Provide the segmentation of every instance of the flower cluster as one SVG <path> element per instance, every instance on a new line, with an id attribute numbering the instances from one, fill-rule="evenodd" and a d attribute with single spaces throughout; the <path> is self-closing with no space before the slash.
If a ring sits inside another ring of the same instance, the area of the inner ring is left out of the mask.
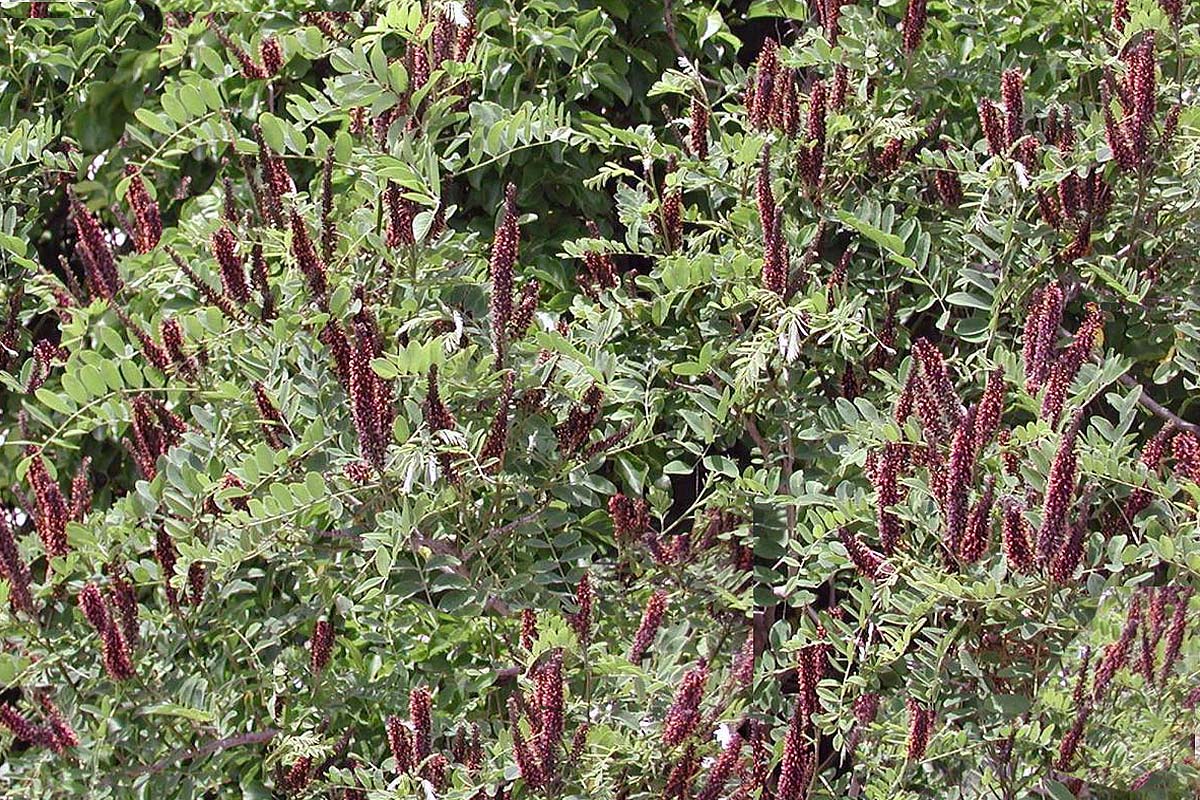
<path id="1" fill-rule="evenodd" d="M 611 256 L 607 253 L 599 250 L 589 250 L 584 256 L 584 269 L 578 272 L 576 279 L 583 291 L 590 296 L 595 297 L 601 291 L 617 286 L 618 282 L 616 267 Z M 585 223 L 589 238 L 598 239 L 603 238 L 599 229 L 595 222 L 589 220 Z"/>
<path id="2" fill-rule="evenodd" d="M 69 519 L 68 506 L 57 481 L 48 473 L 40 450 L 32 452 L 27 473 L 27 481 L 34 494 L 35 504 L 35 521 L 38 534 L 47 556 L 51 558 L 65 556 L 70 550 L 66 534 L 66 526 Z"/>
<path id="3" fill-rule="evenodd" d="M 571 455 L 579 451 L 586 443 L 599 418 L 603 403 L 603 391 L 594 383 L 584 393 L 580 401 L 571 407 L 565 420 L 555 426 L 554 430 L 560 453 L 565 456 Z"/>
<path id="4" fill-rule="evenodd" d="M 871 580 L 879 580 L 891 574 L 894 570 L 884 557 L 867 546 L 856 536 L 846 528 L 840 528 L 839 533 L 840 539 L 857 571 L 864 577 Z"/>
<path id="5" fill-rule="evenodd" d="M 197 359 L 186 351 L 183 327 L 176 317 L 164 318 L 160 326 L 160 337 L 172 363 L 184 378 L 188 380 L 197 380 L 200 368 Z"/>
<path id="6" fill-rule="evenodd" d="M 260 43 L 259 62 L 255 61 L 247 51 L 230 37 L 213 14 L 208 14 L 205 19 L 207 25 L 223 46 L 239 64 L 242 76 L 248 80 L 259 80 L 269 78 L 277 74 L 282 68 L 284 61 L 282 49 L 277 39 L 273 37 L 264 37 Z"/>
<path id="7" fill-rule="evenodd" d="M 1064 429 L 1047 478 L 1042 510 L 1042 522 L 1036 537 L 1036 555 L 1039 562 L 1044 565 L 1050 564 L 1067 543 L 1065 537 L 1068 527 L 1068 515 L 1076 490 L 1077 458 L 1075 450 L 1083 414 L 1078 412 L 1070 424 Z"/>
<path id="8" fill-rule="evenodd" d="M 382 469 L 388 445 L 391 441 L 394 410 L 392 399 L 392 383 L 378 374 L 371 363 L 382 356 L 382 341 L 376 320 L 368 307 L 365 292 L 361 288 L 356 291 L 360 307 L 354 319 L 354 344 L 350 360 L 350 387 L 351 409 L 362 456 L 377 469 Z"/>
<path id="9" fill-rule="evenodd" d="M 519 230 L 516 207 L 517 188 L 511 182 L 506 188 L 503 214 L 494 234 L 489 265 L 489 276 L 491 283 L 490 305 L 493 354 L 498 367 L 503 365 L 507 346 L 509 325 L 513 307 L 514 270 L 519 254 Z"/>
<path id="10" fill-rule="evenodd" d="M 756 198 L 763 235 L 764 258 L 762 272 L 763 287 L 781 297 L 787 295 L 789 272 L 789 257 L 788 246 L 783 234 L 783 210 L 776 206 L 771 188 L 770 159 L 770 146 L 764 146 L 756 186 Z"/>
<path id="11" fill-rule="evenodd" d="M 113 621 L 108 602 L 95 584 L 87 583 L 79 593 L 78 602 L 84 616 L 101 638 L 103 661 L 106 672 L 114 681 L 123 681 L 133 678 L 135 674 L 129 644 L 121 627 Z"/>
<path id="12" fill-rule="evenodd" d="M 589 572 L 584 572 L 581 576 L 576 588 L 575 597 L 576 611 L 567 618 L 570 625 L 575 632 L 581 644 L 586 647 L 592 635 L 593 611 L 595 600 L 595 594 Z"/>
<path id="13" fill-rule="evenodd" d="M 497 399 L 493 419 L 480 451 L 480 461 L 489 473 L 494 474 L 502 471 L 507 450 L 510 423 L 509 418 L 512 410 L 515 386 L 515 374 L 510 370 L 503 374 L 501 392 Z"/>
<path id="14" fill-rule="evenodd" d="M 150 253 L 161 239 L 162 225 L 158 205 L 149 193 L 138 169 L 132 165 L 128 165 L 125 170 L 130 182 L 127 191 L 127 198 L 134 215 L 134 227 L 133 236 L 135 248 L 139 253 Z"/>
<path id="15" fill-rule="evenodd" d="M 1086 308 L 1086 316 L 1078 328 L 1070 344 L 1058 354 L 1049 370 L 1049 375 L 1042 401 L 1041 416 L 1052 424 L 1057 424 L 1063 408 L 1067 391 L 1079 372 L 1083 364 L 1091 355 L 1102 334 L 1104 318 L 1098 306 L 1091 303 Z"/>
<path id="16" fill-rule="evenodd" d="M 664 618 L 667 607 L 667 593 L 661 589 L 655 591 L 648 600 L 643 613 L 640 624 L 634 636 L 629 655 L 629 660 L 635 664 L 640 663 L 655 638 Z"/>
<path id="17" fill-rule="evenodd" d="M 54 752 L 60 754 L 79 745 L 78 735 L 47 692 L 39 692 L 37 699 L 42 710 L 43 724 L 39 725 L 9 703 L 0 704 L 0 724 L 7 728 L 17 739 L 31 745 L 48 747 Z"/>
<path id="18" fill-rule="evenodd" d="M 825 81 L 816 81 L 811 87 L 806 125 L 806 142 L 797 155 L 800 177 L 813 193 L 820 187 L 823 175 L 826 144 L 828 98 Z"/>
<path id="19" fill-rule="evenodd" d="M 617 493 L 608 501 L 608 510 L 612 523 L 614 538 L 619 545 L 641 542 L 645 536 L 651 532 L 651 523 L 648 502 L 643 498 L 631 498 L 622 493 Z"/>
<path id="20" fill-rule="evenodd" d="M 904 500 L 907 493 L 899 481 L 909 464 L 908 450 L 903 444 L 894 442 L 886 444 L 875 461 L 871 476 L 875 491 L 878 536 L 881 548 L 886 555 L 894 552 L 902 531 L 901 523 L 891 508 Z"/>
<path id="21" fill-rule="evenodd" d="M 328 664 L 331 657 L 334 637 L 332 625 L 328 619 L 322 618 L 315 623 L 310 640 L 310 662 L 311 670 L 314 675 L 320 674 Z"/>
<path id="22" fill-rule="evenodd" d="M 237 244 L 233 232 L 226 226 L 222 226 L 212 236 L 212 250 L 219 267 L 221 282 L 225 294 L 238 304 L 244 304 L 250 301 L 250 292 L 247 284 L 245 268 L 241 257 L 236 251 Z"/>
<path id="23" fill-rule="evenodd" d="M 924 756 L 930 740 L 935 719 L 936 713 L 934 709 L 912 698 L 907 698 L 906 705 L 909 717 L 909 722 L 907 746 L 907 756 L 910 761 L 920 761 Z"/>
<path id="24" fill-rule="evenodd" d="M 690 117 L 688 147 L 693 157 L 700 161 L 707 161 L 709 149 L 709 110 L 706 99 L 700 89 L 692 95 L 690 107 Z"/>
<path id="25" fill-rule="evenodd" d="M 659 213 L 661 220 L 657 221 L 660 235 L 668 252 L 675 252 L 681 247 L 683 237 L 682 202 L 682 191 L 678 184 L 672 184 L 671 177 L 677 170 L 676 158 L 672 154 L 667 160 L 662 181 L 658 188 L 660 203 Z"/>
<path id="26" fill-rule="evenodd" d="M 12 526 L 10 515 L 7 510 L 0 509 L 0 576 L 8 581 L 10 606 L 13 611 L 22 611 L 28 614 L 33 614 L 34 610 L 33 600 L 30 592 L 31 576 L 28 566 L 21 557 Z"/>
<path id="27" fill-rule="evenodd" d="M 700 721 L 700 706 L 710 673 L 709 666 L 703 658 L 695 666 L 685 674 L 663 721 L 662 732 L 663 745 L 668 748 L 674 748 L 689 738 L 696 729 Z"/>
<path id="28" fill-rule="evenodd" d="M 1149 153 L 1149 135 L 1153 126 L 1156 107 L 1156 75 L 1155 38 L 1153 30 L 1147 30 L 1140 41 L 1128 47 L 1125 53 L 1126 75 L 1120 84 L 1107 75 L 1102 94 L 1106 140 L 1119 167 L 1126 172 L 1136 172 L 1146 163 Z M 1123 113 L 1119 120 L 1113 115 L 1110 97 L 1114 92 L 1117 96 Z"/>
<path id="29" fill-rule="evenodd" d="M 1012 498 L 1004 498 L 1002 504 L 1002 541 L 1005 557 L 1010 569 L 1020 573 L 1032 573 L 1035 568 L 1035 559 L 1033 550 L 1031 526 L 1025 518 L 1020 503 Z"/>
<path id="30" fill-rule="evenodd" d="M 383 191 L 383 203 L 387 216 L 386 242 L 390 247 L 410 246 L 416 243 L 413 231 L 413 222 L 419 209 L 416 203 L 404 195 L 399 186 L 393 181 L 388 181 Z"/>
<path id="31" fill-rule="evenodd" d="M 565 708 L 564 657 L 561 649 L 554 649 L 530 669 L 533 685 L 532 694 L 518 693 L 509 699 L 509 713 L 513 754 L 522 778 L 528 787 L 535 792 L 545 792 L 560 784 L 562 777 L 560 755 L 565 729 Z M 572 739 L 572 753 L 583 746 L 588 731 L 585 723 L 578 728 Z M 530 738 L 527 738 L 521 719 L 527 721 Z"/>
<path id="32" fill-rule="evenodd" d="M 76 252 L 84 266 L 86 283 L 93 296 L 112 300 L 122 288 L 123 283 L 117 271 L 113 254 L 107 237 L 93 213 L 72 193 L 71 198 L 71 216 L 77 235 Z"/>
<path id="33" fill-rule="evenodd" d="M 145 480 L 152 480 L 157 474 L 157 460 L 177 444 L 187 426 L 179 416 L 165 407 L 162 402 L 145 394 L 137 394 L 132 401 L 131 436 L 125 439 L 125 445 Z"/>
<path id="34" fill-rule="evenodd" d="M 307 226 L 295 209 L 289 213 L 292 236 L 292 252 L 300 270 L 306 279 L 314 301 L 324 311 L 328 311 L 328 283 L 326 266 L 319 256 L 309 234 Z"/>
<path id="35" fill-rule="evenodd" d="M 781 800 L 803 800 L 807 793 L 807 787 L 815 770 L 815 754 L 813 750 L 813 741 L 807 720 L 798 704 L 790 719 L 784 742 L 775 797 Z"/>
<path id="36" fill-rule="evenodd" d="M 902 23 L 902 35 L 903 49 L 906 54 L 911 54 L 916 51 L 922 41 L 927 24 L 927 0 L 909 0 Z"/>

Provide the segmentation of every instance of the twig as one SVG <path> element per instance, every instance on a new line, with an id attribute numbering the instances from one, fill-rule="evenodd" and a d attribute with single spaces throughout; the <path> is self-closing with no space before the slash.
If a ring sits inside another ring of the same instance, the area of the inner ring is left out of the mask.
<path id="1" fill-rule="evenodd" d="M 674 21 L 673 10 L 674 0 L 664 0 L 664 26 L 668 40 L 675 52 L 700 81 L 711 86 L 722 87 L 719 82 L 702 74 L 697 66 L 691 61 L 682 48 L 678 40 Z"/>
<path id="2" fill-rule="evenodd" d="M 763 457 L 764 461 L 769 461 L 771 457 L 771 450 L 770 445 L 766 442 L 758 428 L 754 416 L 750 414 L 744 414 L 746 430 L 758 448 Z"/>
<path id="3" fill-rule="evenodd" d="M 1188 422 L 1149 396 L 1142 384 L 1128 373 L 1123 373 L 1117 378 L 1117 382 L 1128 388 L 1138 390 L 1137 402 L 1155 415 L 1166 421 L 1170 425 L 1178 429 L 1200 435 L 1200 425 Z M 1092 354 L 1091 360 L 1094 364 L 1103 365 L 1103 358 L 1098 354 Z M 1059 331 L 1060 335 L 1072 336 L 1073 334 L 1060 326 Z M 1070 297 L 1071 292 L 1067 290 Z"/>
<path id="4" fill-rule="evenodd" d="M 208 755 L 234 747 L 266 743 L 279 734 L 278 730 L 268 728 L 261 731 L 250 732 L 230 737 L 210 741 L 198 748 L 190 749 L 185 747 L 176 750 L 164 758 L 147 766 L 136 768 L 125 773 L 129 778 L 144 774 L 160 772 L 175 763 Z"/>
<path id="5" fill-rule="evenodd" d="M 1167 408 L 1150 397 L 1140 383 L 1126 372 L 1118 378 L 1118 382 L 1129 388 L 1139 390 L 1137 402 L 1154 414 L 1164 420 L 1173 427 L 1200 435 L 1200 425 L 1186 421 Z"/>

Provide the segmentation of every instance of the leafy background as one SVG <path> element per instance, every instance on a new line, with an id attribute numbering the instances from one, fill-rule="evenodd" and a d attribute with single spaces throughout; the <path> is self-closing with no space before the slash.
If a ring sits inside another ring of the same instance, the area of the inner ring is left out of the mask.
<path id="1" fill-rule="evenodd" d="M 1083 651 L 1115 659 L 1130 606 L 1168 595 L 1195 585 L 1200 469 L 1179 444 L 1158 467 L 1138 460 L 1157 432 L 1196 430 L 1200 356 L 1196 272 L 1200 115 L 1191 106 L 1198 41 L 1194 9 L 1134 1 L 1121 31 L 1107 2 L 931 2 L 920 47 L 903 48 L 904 3 L 843 4 L 835 45 L 816 7 L 797 2 L 430 2 L 398 0 L 320 16 L 261 5 L 214 19 L 140 3 L 4 3 L 0 160 L 5 327 L 0 470 L 19 557 L 32 571 L 33 610 L 5 602 L 0 677 L 10 709 L 38 721 L 51 695 L 80 740 L 64 752 L 10 735 L 0 778 L 9 797 L 437 796 L 692 797 L 705 790 L 730 731 L 761 737 L 713 797 L 857 797 L 1192 796 L 1197 646 L 1185 635 L 1178 660 L 1151 646 L 1148 681 L 1137 636 L 1109 690 L 1090 703 L 1074 691 Z M 921 446 L 928 431 L 893 415 L 924 337 L 946 358 L 958 396 L 975 403 L 993 369 L 1004 375 L 1003 443 L 984 448 L 972 481 L 978 499 L 988 475 L 1037 530 L 1050 470 L 1075 410 L 1084 411 L 1071 517 L 1085 527 L 1080 568 L 1064 580 L 1018 571 L 1001 550 L 1001 502 L 987 522 L 988 550 L 973 564 L 945 558 L 938 467 L 906 470 L 896 514 L 904 539 L 875 580 L 858 574 L 838 529 L 879 550 L 878 467 L 886 442 Z M 824 175 L 814 188 L 798 165 L 811 137 L 753 126 L 745 98 L 768 38 L 796 76 L 802 120 L 816 82 L 847 72 L 847 101 L 828 113 Z M 394 419 L 382 470 L 365 467 L 349 396 L 319 335 L 329 318 L 348 326 L 364 306 L 377 318 L 383 345 L 371 368 L 392 386 Z M 1104 327 L 1055 420 L 1027 388 L 1022 337 L 1032 296 L 1053 282 L 1067 295 L 1062 348 L 1096 302 Z M 536 285 L 538 312 L 506 350 L 516 398 L 500 470 L 479 455 L 506 380 L 493 359 L 494 286 L 488 268 L 509 182 L 520 214 L 516 286 Z M 1127 51 L 1154 31 L 1158 101 L 1146 163 L 1121 170 L 1105 137 L 1104 91 L 1128 72 Z M 558 780 L 539 790 L 517 766 L 509 698 L 543 701 L 545 666 L 562 653 L 567 716 Z M 979 123 L 979 99 L 999 100 L 1006 68 L 1024 76 L 1024 131 L 1043 137 L 1051 109 L 1070 109 L 1078 144 L 1070 151 L 1047 144 L 1028 162 L 990 152 Z M 388 749 L 385 717 L 407 717 L 410 691 L 431 689 L 435 751 L 451 755 L 458 726 L 480 726 L 481 764 L 404 775 Z M 263 144 L 279 155 L 296 189 L 284 198 L 314 238 L 334 229 L 328 308 L 315 305 L 297 256 L 294 228 L 269 224 L 254 193 Z M 112 588 L 117 564 L 134 586 L 139 625 L 132 680 L 113 681 L 77 599 L 86 583 Z M 229 315 L 181 272 L 180 261 L 221 294 L 211 237 L 228 224 L 242 259 L 259 243 L 278 315 L 264 320 L 259 296 Z M 1094 225 L 1088 251 L 1064 258 L 1073 234 L 1045 223 L 1036 195 L 1093 166 L 1112 188 L 1112 208 Z M 84 469 L 92 502 L 66 529 L 70 553 L 50 559 L 35 531 L 39 503 L 28 471 L 37 456 L 63 490 Z M 146 479 L 128 448 L 135 397 L 155 398 L 188 426 Z M 106 230 L 124 286 L 112 303 L 87 290 L 71 192 Z M 764 234 L 756 188 L 767 144 L 769 176 L 790 250 L 794 292 L 763 288 Z M 442 15 L 478 30 L 422 104 L 410 52 L 431 47 Z M 662 743 L 678 686 L 703 657 L 710 667 L 701 728 L 676 747 Z M 132 248 L 131 164 L 159 207 L 163 239 L 145 254 Z M 155 368 L 136 332 L 160 339 L 163 320 L 178 320 L 198 371 Z M 388 181 L 418 208 L 413 245 L 388 241 Z M 667 611 L 645 659 L 626 658 L 653 591 L 666 591 Z M 217 31 L 255 58 L 269 36 L 283 48 L 280 72 L 249 78 Z M 575 453 L 556 436 L 594 385 L 603 395 Z M 814 646 L 825 647 L 812 720 L 790 741 Z M 620 282 L 600 293 L 584 285 L 586 254 L 609 253 Z M 280 411 L 283 447 L 269 447 L 252 387 L 259 381 Z M 622 529 L 618 497 L 647 499 L 650 527 L 631 539 Z M 427 401 L 432 365 L 457 429 L 433 431 Z M 580 638 L 571 624 L 584 574 L 596 593 L 591 635 Z M 913 753 L 909 703 L 935 711 L 929 748 Z M 696 102 L 711 111 L 706 158 L 689 146 Z M 1060 745 L 1085 705 L 1089 715 L 1076 757 L 1061 765 Z M 314 671 L 311 640 L 320 620 L 332 625 L 330 660 Z M 811 770 L 795 795 L 784 777 L 802 740 Z M 947 205 L 930 185 L 939 170 L 955 175 L 964 199 Z M 731 677 L 748 637 L 756 660 L 750 683 Z M 422 109 L 384 127 L 374 123 L 406 97 Z M 1152 498 L 1134 521 L 1119 518 L 1137 490 Z M 856 699 L 881 698 L 872 722 L 856 718 Z M 678 197 L 682 237 L 662 234 Z M 537 642 L 522 641 L 522 611 L 536 618 Z M 162 539 L 179 549 L 173 570 L 163 570 Z M 586 720 L 590 730 L 573 757 L 571 735 Z"/>

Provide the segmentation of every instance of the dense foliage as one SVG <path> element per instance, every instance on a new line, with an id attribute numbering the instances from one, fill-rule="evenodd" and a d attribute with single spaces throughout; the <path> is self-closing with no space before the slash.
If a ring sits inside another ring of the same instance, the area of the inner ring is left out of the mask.
<path id="1" fill-rule="evenodd" d="M 0 13 L 0 271 L 0 716 L 4 797 L 641 798 L 1189 797 L 1200 785 L 1193 749 L 1200 695 L 1200 643 L 1192 620 L 1200 558 L 1200 214 L 1200 110 L 1189 106 L 1199 74 L 1200 25 L 1183 0 L 788 1 L 382 0 L 352 12 L 251 11 L 207 16 L 130 3 L 8 3 Z"/>

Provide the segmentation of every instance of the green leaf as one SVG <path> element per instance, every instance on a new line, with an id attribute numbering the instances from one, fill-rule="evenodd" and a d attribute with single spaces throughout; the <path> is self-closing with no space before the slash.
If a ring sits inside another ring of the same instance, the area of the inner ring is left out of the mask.
<path id="1" fill-rule="evenodd" d="M 165 118 L 145 108 L 140 108 L 134 111 L 135 118 L 144 125 L 154 131 L 163 134 L 172 134 L 177 127 Z"/>
<path id="2" fill-rule="evenodd" d="M 916 267 L 916 262 L 903 254 L 904 248 L 904 241 L 898 236 L 886 232 L 860 219 L 855 215 L 843 210 L 838 210 L 837 215 L 840 221 L 865 236 L 880 247 L 893 260 L 905 267 Z"/>
<path id="3" fill-rule="evenodd" d="M 53 410 L 69 416 L 74 413 L 76 409 L 75 404 L 71 402 L 70 398 L 64 396 L 45 387 L 41 387 L 35 391 L 35 396 L 41 404 Z"/>
<path id="4" fill-rule="evenodd" d="M 172 703 L 158 703 L 141 708 L 140 713 L 146 715 L 155 715 L 176 717 L 204 723 L 212 723 L 216 717 L 210 712 L 195 708 Z"/>

